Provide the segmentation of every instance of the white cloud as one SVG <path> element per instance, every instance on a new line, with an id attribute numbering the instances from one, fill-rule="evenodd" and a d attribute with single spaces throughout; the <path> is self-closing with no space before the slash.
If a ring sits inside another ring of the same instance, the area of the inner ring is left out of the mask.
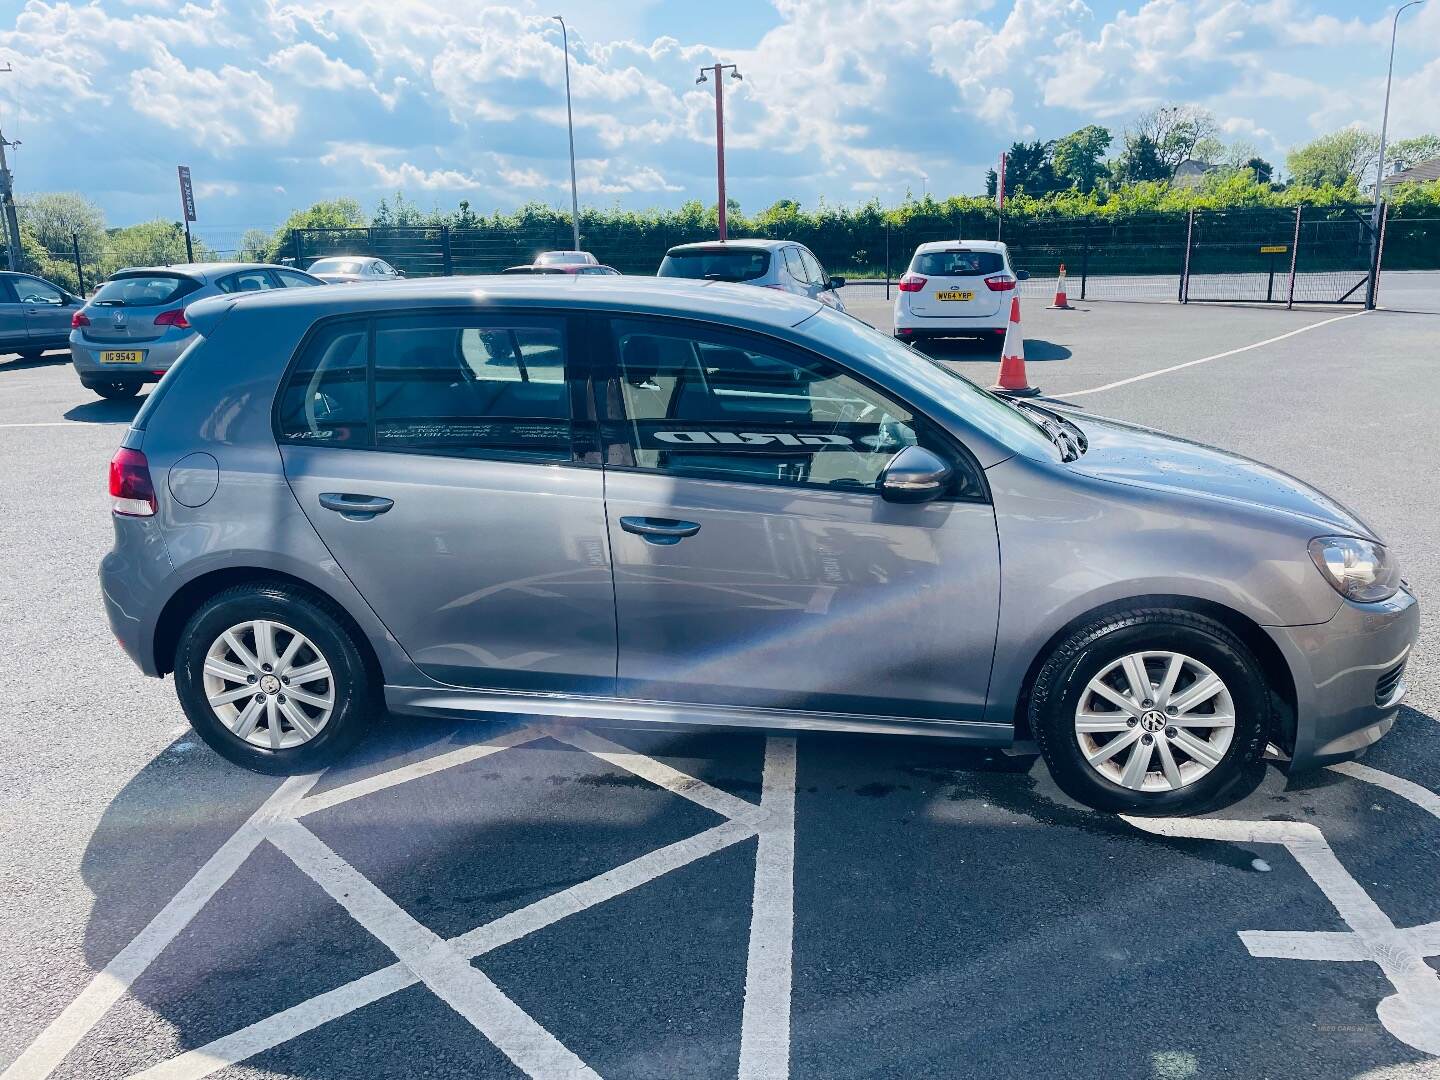
<path id="1" fill-rule="evenodd" d="M 369 87 L 370 83 L 365 74 L 341 60 L 330 57 L 315 44 L 303 42 L 282 49 L 264 62 L 266 66 L 286 73 L 293 81 L 302 86 L 332 90 L 340 90 Z"/>
<path id="2" fill-rule="evenodd" d="M 272 85 L 262 75 L 227 64 L 216 71 L 188 67 L 162 46 L 156 45 L 149 65 L 133 72 L 130 77 L 129 102 L 136 112 L 172 129 L 188 131 L 203 142 L 225 151 L 250 144 L 282 143 L 293 133 L 299 110 L 297 105 L 280 102 Z"/>

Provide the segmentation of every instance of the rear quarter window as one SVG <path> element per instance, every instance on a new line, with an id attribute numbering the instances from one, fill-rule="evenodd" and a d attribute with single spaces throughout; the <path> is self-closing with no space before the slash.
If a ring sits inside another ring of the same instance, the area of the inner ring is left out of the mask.
<path id="1" fill-rule="evenodd" d="M 177 274 L 141 274 L 119 274 L 101 285 L 91 300 L 92 304 L 111 306 L 156 306 L 170 303 L 192 293 L 201 287 L 199 281 Z"/>
<path id="2" fill-rule="evenodd" d="M 918 253 L 914 258 L 912 270 L 922 275 L 938 277 L 974 277 L 1003 272 L 1005 268 L 1003 257 L 996 251 L 973 251 L 957 249 L 952 251 Z"/>

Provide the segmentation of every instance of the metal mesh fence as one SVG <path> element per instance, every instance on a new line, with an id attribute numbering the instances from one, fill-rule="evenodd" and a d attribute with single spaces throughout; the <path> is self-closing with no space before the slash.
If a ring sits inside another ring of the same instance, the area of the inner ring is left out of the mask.
<path id="1" fill-rule="evenodd" d="M 1368 205 L 1301 209 L 1282 208 L 1251 208 L 1106 217 L 997 219 L 993 212 L 944 215 L 893 226 L 879 210 L 770 222 L 760 234 L 805 243 L 829 272 L 855 281 L 894 282 L 904 273 L 917 246 L 925 242 L 996 237 L 1009 244 L 1013 264 L 1031 275 L 1020 287 L 1024 296 L 1052 296 L 1060 266 L 1067 267 L 1069 296 L 1080 299 L 1362 303 L 1366 298 L 1372 256 Z M 410 276 L 491 274 L 532 260 L 542 251 L 572 247 L 574 237 L 564 219 L 527 225 L 454 228 L 444 226 L 293 230 L 280 240 L 277 257 L 303 267 L 324 255 L 379 255 Z M 580 245 L 624 274 L 653 275 L 669 246 L 714 238 L 710 228 L 636 215 L 628 219 L 585 225 Z M 47 251 L 33 269 L 81 292 L 122 266 L 176 264 L 187 260 L 183 231 L 164 227 L 123 249 L 81 249 Z M 1383 252 L 1386 269 L 1440 269 L 1440 218 L 1390 218 Z M 277 255 L 269 230 L 203 228 L 194 237 L 196 260 L 259 260 Z"/>

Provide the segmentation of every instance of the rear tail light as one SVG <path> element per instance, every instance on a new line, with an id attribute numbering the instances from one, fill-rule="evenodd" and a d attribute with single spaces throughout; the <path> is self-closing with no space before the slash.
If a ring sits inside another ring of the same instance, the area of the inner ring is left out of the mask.
<path id="1" fill-rule="evenodd" d="M 157 503 L 146 457 L 140 451 L 121 447 L 111 460 L 109 468 L 109 492 L 112 498 L 112 512 L 127 516 L 152 516 L 156 513 Z"/>
<path id="2" fill-rule="evenodd" d="M 927 281 L 925 277 L 912 273 L 906 273 L 898 283 L 898 289 L 902 292 L 918 292 L 926 285 Z"/>
<path id="3" fill-rule="evenodd" d="M 91 321 L 87 315 L 82 311 L 77 311 L 72 315 L 71 324 L 71 328 L 76 329 L 92 325 Z"/>
<path id="4" fill-rule="evenodd" d="M 1016 280 L 1004 274 L 987 277 L 984 279 L 987 287 L 992 291 L 999 292 L 1010 291 L 1016 288 Z"/>
<path id="5" fill-rule="evenodd" d="M 185 317 L 184 308 L 177 308 L 158 314 L 153 321 L 156 326 L 172 326 L 183 329 L 188 329 L 191 325 Z"/>

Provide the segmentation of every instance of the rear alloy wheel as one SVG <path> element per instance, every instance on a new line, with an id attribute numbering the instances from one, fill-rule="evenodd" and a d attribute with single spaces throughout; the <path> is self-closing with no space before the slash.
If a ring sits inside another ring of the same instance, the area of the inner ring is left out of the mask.
<path id="1" fill-rule="evenodd" d="M 1030 725 L 1056 783 L 1070 796 L 1097 809 L 1165 815 L 1194 812 L 1223 802 L 1262 753 L 1269 728 L 1269 695 L 1258 665 L 1248 648 L 1221 623 L 1184 610 L 1142 610 L 1106 617 L 1078 630 L 1053 649 L 1030 691 Z"/>
<path id="2" fill-rule="evenodd" d="M 127 382 L 89 384 L 89 388 L 101 397 L 114 400 L 127 399 L 136 396 L 140 388 L 139 383 Z"/>
<path id="3" fill-rule="evenodd" d="M 182 630 L 174 661 L 177 693 L 194 730 L 215 750 L 233 762 L 258 772 L 281 774 L 309 772 L 324 767 L 346 752 L 363 735 L 377 697 L 374 680 L 340 610 L 327 600 L 298 588 L 247 584 L 224 591 L 203 604 Z"/>

